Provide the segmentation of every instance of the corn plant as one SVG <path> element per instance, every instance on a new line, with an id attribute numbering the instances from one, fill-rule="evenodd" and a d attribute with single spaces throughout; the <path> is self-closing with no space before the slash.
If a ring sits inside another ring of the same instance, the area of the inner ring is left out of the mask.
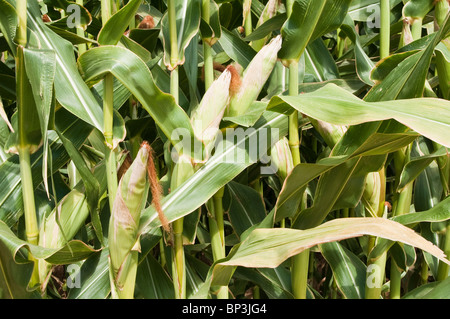
<path id="1" fill-rule="evenodd" d="M 448 0 L 285 0 L 214 1 L 86 0 L 2 0 L 0 10 L 0 298 L 9 299 L 385 299 L 449 298 L 450 294 L 450 153 L 450 25 Z"/>

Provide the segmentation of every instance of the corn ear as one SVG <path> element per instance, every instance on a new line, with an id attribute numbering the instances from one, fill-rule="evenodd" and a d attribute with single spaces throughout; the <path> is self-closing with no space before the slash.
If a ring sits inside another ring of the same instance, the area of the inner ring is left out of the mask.
<path id="1" fill-rule="evenodd" d="M 110 220 L 109 229 L 109 242 L 111 273 L 114 284 L 119 298 L 124 299 L 132 299 L 134 294 L 135 279 L 137 268 L 138 254 L 140 247 L 138 233 L 140 214 L 145 204 L 148 194 L 147 165 L 151 151 L 149 144 L 144 142 L 131 166 L 122 177 L 119 183 Z"/>
<path id="2" fill-rule="evenodd" d="M 179 156 L 177 161 L 174 167 L 171 178 L 171 182 L 170 186 L 171 190 L 173 190 L 177 188 L 194 174 L 194 168 L 191 161 L 191 158 L 187 156 L 182 154 L 183 155 Z"/>
<path id="3" fill-rule="evenodd" d="M 314 127 L 324 139 L 327 144 L 330 148 L 333 148 L 338 142 L 340 140 L 347 130 L 346 126 L 342 126 L 336 125 L 315 119 L 311 118 L 309 118 L 309 119 L 311 123 Z"/>
<path id="4" fill-rule="evenodd" d="M 366 183 L 363 194 L 363 201 L 367 210 L 372 217 L 382 217 L 385 210 L 385 181 L 384 168 L 381 171 L 369 173 L 366 178 Z"/>
<path id="5" fill-rule="evenodd" d="M 289 142 L 287 138 L 283 136 L 283 138 L 273 145 L 271 149 L 271 158 L 272 162 L 276 165 L 277 169 L 277 173 L 283 182 L 294 167 L 292 154 L 291 150 L 289 146 Z"/>
<path id="6" fill-rule="evenodd" d="M 245 70 L 240 88 L 235 95 L 231 97 L 229 105 L 227 108 L 225 116 L 228 117 L 236 117 L 247 113 L 251 105 L 257 98 L 273 70 L 277 61 L 278 52 L 281 48 L 282 40 L 281 36 L 278 36 L 273 39 L 258 52 Z"/>
<path id="7" fill-rule="evenodd" d="M 265 22 L 275 16 L 277 12 L 279 4 L 279 0 L 269 0 L 264 8 L 263 12 L 261 14 L 256 26 L 256 29 L 260 26 Z M 270 34 L 265 37 L 261 39 L 252 42 L 251 45 L 255 50 L 256 51 L 258 51 L 264 46 L 271 35 Z"/>
<path id="8" fill-rule="evenodd" d="M 206 152 L 206 160 L 209 156 L 209 153 L 214 145 L 214 143 L 216 136 L 219 131 L 219 126 L 224 114 L 227 105 L 229 101 L 230 89 L 229 91 L 232 76 L 230 70 L 226 69 L 225 70 L 218 79 L 215 80 L 206 92 L 197 108 L 192 111 L 191 120 L 194 132 L 197 138 L 204 143 Z"/>

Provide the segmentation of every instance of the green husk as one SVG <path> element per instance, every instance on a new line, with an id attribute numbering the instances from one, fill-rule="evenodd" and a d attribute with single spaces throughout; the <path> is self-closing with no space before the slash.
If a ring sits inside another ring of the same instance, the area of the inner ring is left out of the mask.
<path id="1" fill-rule="evenodd" d="M 229 100 L 229 89 L 231 81 L 231 73 L 226 69 L 217 80 L 215 80 L 206 92 L 197 108 L 194 109 L 191 116 L 191 121 L 196 137 L 205 144 L 206 158 L 208 158 L 213 147 L 216 136 L 219 131 L 219 126 L 223 117 L 224 112 Z"/>
<path id="2" fill-rule="evenodd" d="M 257 98 L 276 64 L 278 56 L 278 52 L 281 48 L 281 44 L 282 40 L 281 36 L 278 36 L 273 39 L 257 53 L 245 70 L 240 88 L 231 98 L 229 105 L 226 110 L 225 115 L 227 117 L 235 117 L 243 115 L 247 113 L 251 105 Z"/>
<path id="3" fill-rule="evenodd" d="M 140 215 L 141 211 L 144 207 L 146 201 L 149 188 L 147 178 L 147 166 L 151 151 L 149 144 L 144 142 L 131 166 L 122 177 L 119 183 L 115 200 L 113 206 L 113 211 L 111 215 L 109 227 L 109 243 L 111 267 L 114 284 L 119 298 L 124 299 L 128 299 L 133 298 L 134 293 L 135 279 L 137 268 L 137 258 L 140 251 L 140 244 L 138 236 L 138 231 Z"/>

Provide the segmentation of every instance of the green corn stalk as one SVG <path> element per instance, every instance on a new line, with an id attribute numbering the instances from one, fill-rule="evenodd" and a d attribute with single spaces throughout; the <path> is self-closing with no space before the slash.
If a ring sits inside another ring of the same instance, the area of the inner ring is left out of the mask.
<path id="1" fill-rule="evenodd" d="M 84 53 L 87 49 L 87 45 L 84 43 L 78 45 L 78 54 L 79 56 Z M 84 29 L 81 27 L 77 27 L 77 35 L 84 37 L 85 35 Z M 76 3 L 79 5 L 83 6 L 83 0 L 76 0 Z"/>
<path id="2" fill-rule="evenodd" d="M 177 299 L 186 299 L 186 276 L 185 259 L 183 243 L 183 225 L 184 217 L 176 220 L 172 223 L 173 237 L 172 275 L 175 295 Z M 171 53 L 170 51 L 171 65 L 176 66 L 170 70 L 170 94 L 174 96 L 176 103 L 179 103 L 179 83 L 178 50 L 178 41 L 176 19 L 176 9 L 174 0 L 169 0 L 167 4 L 168 10 Z M 171 189 L 174 190 L 193 174 L 193 167 L 191 161 L 182 154 L 179 154 L 178 162 L 175 165 L 171 177 Z"/>
<path id="3" fill-rule="evenodd" d="M 309 258 L 310 252 L 308 248 L 302 252 L 292 257 L 291 264 L 291 281 L 294 298 L 299 299 L 306 299 L 307 289 L 307 282 L 309 270 Z M 298 111 L 296 109 L 289 117 L 289 131 L 288 135 L 289 141 L 289 145 L 292 154 L 294 167 L 301 163 L 300 148 L 300 138 L 298 129 L 299 125 L 298 120 Z M 298 90 L 299 82 L 299 60 L 293 60 L 289 65 L 289 81 L 288 94 L 291 96 L 297 96 L 299 92 Z M 286 9 L 288 18 L 292 15 L 293 5 L 294 1 L 288 0 L 286 3 Z M 300 205 L 303 207 L 305 203 L 303 201 Z"/>
<path id="4" fill-rule="evenodd" d="M 368 174 L 366 181 L 366 185 L 363 196 L 363 200 L 366 208 L 372 216 L 382 218 L 385 211 L 385 196 L 386 184 L 385 167 L 381 171 Z M 368 260 L 368 271 L 366 274 L 366 280 L 365 299 L 379 299 L 381 294 L 381 287 L 384 280 L 387 251 L 385 251 L 380 257 L 375 260 Z M 380 32 L 380 60 L 389 56 L 390 48 L 390 4 L 389 0 L 380 0 L 380 17 L 381 21 Z M 376 242 L 376 238 L 370 235 L 367 253 L 368 257 Z"/>
<path id="5" fill-rule="evenodd" d="M 213 147 L 216 136 L 219 131 L 219 126 L 222 119 L 229 100 L 231 77 L 231 73 L 226 69 L 218 79 L 214 82 L 214 75 L 212 51 L 210 42 L 203 40 L 204 58 L 205 93 L 200 104 L 191 114 L 191 120 L 194 132 L 198 139 L 204 143 L 205 147 L 205 159 L 208 158 Z M 212 200 L 215 214 L 209 218 L 210 230 L 214 259 L 225 257 L 225 245 L 223 227 L 223 209 L 222 205 L 223 189 L 214 195 Z M 204 0 L 202 6 L 202 17 L 208 24 L 210 19 L 209 15 L 210 5 L 209 0 Z M 228 291 L 227 287 L 221 287 L 218 293 L 218 298 L 223 299 L 228 299 Z"/>
<path id="6" fill-rule="evenodd" d="M 204 67 L 205 89 L 205 93 L 214 81 L 214 73 L 213 64 L 212 49 L 210 43 L 203 38 L 204 61 Z M 209 24 L 210 20 L 210 0 L 202 0 L 202 18 L 205 22 Z"/>
<path id="7" fill-rule="evenodd" d="M 393 216 L 399 216 L 409 212 L 410 207 L 412 198 L 413 184 L 412 182 L 406 186 L 398 193 L 393 206 L 394 207 Z M 401 271 L 398 267 L 394 259 L 391 257 L 390 282 L 390 299 L 400 299 L 401 295 Z M 410 159 L 410 154 L 412 145 L 409 145 L 405 151 L 398 150 L 394 155 L 394 162 L 396 165 L 396 171 L 401 171 L 406 164 Z"/>
<path id="8" fill-rule="evenodd" d="M 36 137 L 31 136 L 37 132 L 31 132 L 33 125 L 33 115 L 29 112 L 36 112 L 33 97 L 29 95 L 31 88 L 26 74 L 24 56 L 24 49 L 28 43 L 27 34 L 27 0 L 20 0 L 16 2 L 16 7 L 18 19 L 18 25 L 16 39 L 18 43 L 16 57 L 16 86 L 18 110 L 18 138 L 16 147 L 19 155 L 20 166 L 20 170 L 24 208 L 26 237 L 28 242 L 37 246 L 39 239 L 39 231 L 35 203 L 33 181 L 32 176 L 30 156 L 32 152 L 36 150 Z M 30 282 L 30 286 L 38 285 L 39 279 L 38 263 L 30 254 L 30 260 L 34 261 L 34 267 Z"/>
<path id="9" fill-rule="evenodd" d="M 383 59 L 389 56 L 390 46 L 390 0 L 380 0 L 380 17 L 381 21 L 380 22 L 381 26 L 380 31 L 380 59 Z"/>
<path id="10" fill-rule="evenodd" d="M 442 245 L 442 249 L 447 256 L 449 256 L 450 252 L 450 224 L 447 220 L 447 224 L 446 226 L 442 237 L 443 241 Z M 446 264 L 439 262 L 437 279 L 438 281 L 442 281 L 446 279 L 449 275 L 449 271 L 450 267 Z"/>
<path id="11" fill-rule="evenodd" d="M 273 39 L 258 52 L 245 70 L 239 90 L 231 97 L 230 102 L 225 112 L 225 117 L 236 117 L 247 113 L 251 105 L 257 98 L 266 82 L 273 70 L 277 61 L 277 56 L 278 52 L 281 48 L 282 37 L 278 36 Z"/>
<path id="12" fill-rule="evenodd" d="M 173 221 L 173 248 L 172 273 L 175 296 L 178 299 L 186 299 L 186 276 L 185 257 L 183 243 L 183 225 L 184 217 Z M 175 165 L 172 174 L 170 185 L 172 189 L 176 189 L 189 178 L 194 174 L 194 168 L 190 158 L 185 155 L 180 155 Z"/>
<path id="13" fill-rule="evenodd" d="M 138 255 L 140 251 L 140 245 L 138 233 L 140 214 L 145 205 L 148 193 L 147 167 L 151 153 L 151 148 L 147 142 L 143 142 L 139 151 L 135 159 L 132 164 L 120 180 L 117 191 L 110 220 L 109 229 L 110 271 L 113 293 L 113 297 L 117 292 L 117 297 L 121 299 L 131 299 L 134 295 L 135 281 L 138 262 Z"/>
<path id="14" fill-rule="evenodd" d="M 443 98 L 448 99 L 450 98 L 450 64 L 446 59 L 444 55 L 440 50 L 436 50 L 436 67 L 439 79 L 439 84 L 442 94 Z M 450 3 L 446 0 L 441 0 L 436 2 L 435 7 L 435 19 L 438 26 L 441 27 L 450 11 Z M 442 41 L 448 49 L 450 46 L 450 36 Z"/>
<path id="15" fill-rule="evenodd" d="M 104 78 L 103 108 L 104 128 L 104 135 L 106 144 L 105 155 L 107 170 L 106 174 L 107 176 L 108 191 L 110 210 L 113 210 L 114 197 L 117 191 L 117 157 L 113 141 L 113 129 L 114 93 L 113 82 L 114 78 L 112 74 L 108 73 Z M 102 23 L 104 27 L 113 13 L 112 2 L 107 0 L 101 0 L 101 7 Z"/>
<path id="16" fill-rule="evenodd" d="M 252 32 L 252 17 L 251 12 L 252 0 L 244 0 L 243 5 L 243 23 L 244 31 L 246 36 L 250 35 Z"/>
<path id="17" fill-rule="evenodd" d="M 101 11 L 102 23 L 104 26 L 109 19 L 112 14 L 112 1 L 108 0 L 101 0 Z"/>

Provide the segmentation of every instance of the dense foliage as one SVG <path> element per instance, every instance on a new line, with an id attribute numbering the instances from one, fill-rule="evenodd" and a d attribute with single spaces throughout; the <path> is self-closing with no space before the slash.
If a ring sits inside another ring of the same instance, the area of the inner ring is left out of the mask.
<path id="1" fill-rule="evenodd" d="M 275 298 L 374 299 L 381 298 L 446 298 L 450 296 L 449 262 L 450 245 L 450 28 L 448 0 L 91 0 L 1 0 L 0 7 L 0 298 L 163 298 Z"/>

